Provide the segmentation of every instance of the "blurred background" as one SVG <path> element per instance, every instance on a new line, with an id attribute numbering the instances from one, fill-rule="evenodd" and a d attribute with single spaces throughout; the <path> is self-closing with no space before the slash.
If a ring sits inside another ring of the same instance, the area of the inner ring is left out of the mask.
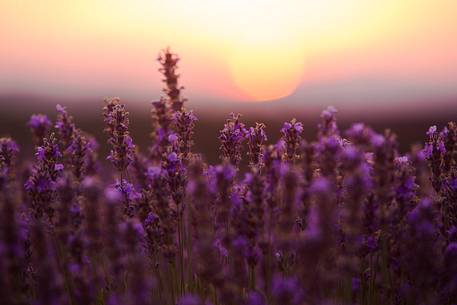
<path id="1" fill-rule="evenodd" d="M 340 126 L 345 129 L 353 122 L 366 122 L 379 131 L 389 127 L 399 135 L 402 150 L 406 151 L 411 144 L 421 142 L 428 126 L 457 119 L 457 2 L 452 0 L 276 0 L 170 0 L 166 1 L 146 0 L 82 0 L 76 1 L 58 0 L 1 0 L 0 5 L 0 134 L 14 136 L 28 154 L 32 149 L 26 123 L 32 113 L 47 113 L 53 118 L 55 104 L 59 103 L 67 107 L 82 128 L 96 135 L 103 144 L 101 109 L 104 97 L 119 96 L 131 113 L 132 132 L 136 142 L 148 146 L 150 102 L 161 97 L 162 79 L 156 59 L 160 50 L 168 46 L 181 57 L 180 72 L 188 109 L 194 109 L 199 119 L 196 132 L 196 150 L 205 153 L 211 162 L 217 162 L 218 132 L 229 112 L 242 112 L 247 125 L 260 121 L 266 122 L 270 140 L 277 140 L 282 122 L 295 117 L 304 123 L 307 138 L 312 139 L 320 111 L 328 105 L 337 107 Z"/>

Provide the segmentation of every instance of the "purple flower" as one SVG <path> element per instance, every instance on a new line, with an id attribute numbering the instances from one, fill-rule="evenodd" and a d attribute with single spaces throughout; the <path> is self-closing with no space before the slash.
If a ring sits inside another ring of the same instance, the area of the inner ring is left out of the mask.
<path id="1" fill-rule="evenodd" d="M 52 207 L 52 202 L 54 198 L 55 185 L 57 180 L 60 176 L 64 166 L 60 162 L 61 154 L 57 144 L 57 140 L 52 133 L 49 138 L 43 138 L 43 146 L 37 148 L 37 161 L 31 175 L 25 184 L 25 187 L 31 198 L 31 202 L 35 217 L 40 218 L 45 212 L 51 221 L 52 220 L 54 211 Z"/>
<path id="2" fill-rule="evenodd" d="M 157 166 L 149 166 L 147 170 L 146 175 L 150 181 L 156 178 L 162 174 L 162 170 L 161 167 Z"/>
<path id="3" fill-rule="evenodd" d="M 133 201 L 139 198 L 140 195 L 139 194 L 135 189 L 133 185 L 133 184 L 125 182 L 125 180 L 122 184 L 120 181 L 117 181 L 115 186 L 120 192 L 125 194 L 127 196 L 128 200 Z"/>
<path id="4" fill-rule="evenodd" d="M 197 118 L 192 111 L 178 111 L 173 116 L 173 121 L 174 127 L 176 131 L 179 136 L 179 143 L 178 141 L 179 151 L 183 155 L 183 160 L 188 160 L 190 156 L 191 150 L 193 143 L 193 136 L 195 125 Z"/>
<path id="5" fill-rule="evenodd" d="M 375 147 L 380 147 L 384 144 L 385 140 L 385 139 L 382 135 L 376 134 L 371 137 L 371 144 Z"/>
<path id="6" fill-rule="evenodd" d="M 300 155 L 299 149 L 302 139 L 303 126 L 301 122 L 297 122 L 296 119 L 293 119 L 289 122 L 285 122 L 281 130 L 281 138 L 285 145 L 285 149 L 286 149 L 285 153 L 284 158 L 291 161 L 298 159 Z"/>
<path id="7" fill-rule="evenodd" d="M 57 117 L 55 125 L 56 131 L 59 138 L 62 149 L 66 149 L 71 142 L 76 128 L 73 121 L 73 117 L 68 114 L 65 108 L 60 105 L 56 106 L 57 113 Z"/>
<path id="8" fill-rule="evenodd" d="M 137 192 L 132 184 L 124 180 L 118 180 L 115 185 L 115 188 L 121 193 L 123 197 L 124 209 L 124 214 L 129 217 L 133 217 L 134 209 L 134 203 L 141 197 L 140 193 Z"/>
<path id="9" fill-rule="evenodd" d="M 265 129 L 265 125 L 262 123 L 256 123 L 256 127 L 250 127 L 247 131 L 246 136 L 248 140 L 248 154 L 250 161 L 250 166 L 259 168 L 263 166 L 263 160 L 264 148 L 265 150 L 264 144 L 267 140 Z"/>
<path id="10" fill-rule="evenodd" d="M 433 236 L 437 229 L 434 223 L 434 214 L 432 205 L 432 201 L 428 199 L 424 199 L 408 214 L 408 221 L 411 226 L 411 228 L 420 239 L 421 236 L 425 236 L 429 237 Z"/>
<path id="11" fill-rule="evenodd" d="M 336 115 L 337 111 L 333 106 L 330 106 L 323 110 L 320 117 L 321 121 L 318 125 L 318 133 L 320 137 L 325 137 L 338 135 L 339 133 L 338 127 L 337 126 L 335 113 Z"/>
<path id="12" fill-rule="evenodd" d="M 173 113 L 171 109 L 169 104 L 162 97 L 160 100 L 152 102 L 153 108 L 151 112 L 153 124 L 153 129 L 151 135 L 152 140 L 152 144 L 150 148 L 150 156 L 151 160 L 155 161 L 159 161 L 163 156 L 169 152 L 170 144 L 171 144 L 168 138 L 172 131 L 171 126 Z M 174 143 L 175 146 L 178 143 Z M 171 140 L 174 138 L 172 136 Z"/>
<path id="13" fill-rule="evenodd" d="M 12 173 L 13 168 L 15 159 L 19 149 L 16 143 L 10 138 L 0 138 L 0 190 L 2 187 L 4 182 L 12 178 L 13 178 Z"/>
<path id="14" fill-rule="evenodd" d="M 355 294 L 359 292 L 361 288 L 361 282 L 360 278 L 357 278 L 353 277 L 351 283 L 352 281 L 352 293 Z"/>
<path id="15" fill-rule="evenodd" d="M 113 187 L 109 187 L 105 189 L 104 194 L 104 195 L 108 202 L 113 203 L 117 203 L 121 201 L 122 199 L 122 192 L 119 191 L 118 188 Z"/>
<path id="16" fill-rule="evenodd" d="M 96 141 L 94 144 L 94 138 L 90 143 L 80 130 L 75 129 L 73 132 L 72 139 L 66 151 L 69 160 L 68 162 L 72 171 L 74 177 L 77 181 L 81 181 L 84 175 L 92 171 L 95 169 L 91 169 L 96 161 L 96 156 L 94 156 L 94 145 L 96 145 Z"/>
<path id="17" fill-rule="evenodd" d="M 452 179 L 451 179 L 449 183 L 449 187 L 454 191 L 457 191 L 457 177 Z"/>
<path id="18" fill-rule="evenodd" d="M 178 81 L 179 76 L 176 72 L 177 68 L 177 64 L 179 61 L 179 57 L 175 54 L 171 53 L 169 49 L 167 48 L 160 53 L 158 60 L 161 65 L 159 71 L 163 74 L 164 78 L 163 82 L 164 82 L 166 86 L 164 90 L 168 97 L 168 103 L 171 108 L 176 112 L 181 111 L 184 104 L 186 100 L 181 97 L 181 90 L 184 88 L 179 86 Z"/>
<path id="19" fill-rule="evenodd" d="M 129 113 L 125 110 L 125 106 L 123 104 L 119 104 L 119 100 L 113 99 L 105 108 L 105 120 L 106 130 L 109 136 L 108 142 L 112 147 L 109 155 L 107 158 L 115 167 L 120 172 L 125 171 L 129 165 L 133 162 L 135 150 L 132 138 L 130 137 L 128 129 L 129 125 Z"/>
<path id="20" fill-rule="evenodd" d="M 266 304 L 265 299 L 260 293 L 256 292 L 249 292 L 248 297 L 247 295 L 246 305 L 264 305 Z"/>
<path id="21" fill-rule="evenodd" d="M 221 182 L 224 181 L 230 182 L 235 178 L 236 174 L 236 170 L 232 165 L 228 164 L 224 164 L 222 165 L 214 166 L 210 167 L 209 172 L 210 175 L 214 175 L 217 180 Z"/>
<path id="22" fill-rule="evenodd" d="M 177 305 L 204 305 L 204 304 L 198 296 L 189 294 L 183 296 L 178 300 Z"/>
<path id="23" fill-rule="evenodd" d="M 179 138 L 178 137 L 176 134 L 172 133 L 168 136 L 168 141 L 173 144 L 177 142 Z"/>
<path id="24" fill-rule="evenodd" d="M 431 126 L 427 133 L 428 139 L 426 143 L 423 151 L 429 164 L 432 173 L 431 182 L 432 180 L 432 185 L 436 192 L 440 192 L 443 185 L 441 178 L 443 172 L 447 172 L 449 168 L 448 162 L 443 162 L 443 157 L 446 156 L 446 143 L 445 145 L 446 137 L 446 132 L 438 133 L 436 126 Z"/>
<path id="25" fill-rule="evenodd" d="M 158 216 L 155 214 L 151 212 L 147 215 L 147 216 L 145 220 L 144 221 L 144 226 L 147 227 L 149 226 L 158 220 Z"/>
<path id="26" fill-rule="evenodd" d="M 292 277 L 284 277 L 277 276 L 273 279 L 272 290 L 272 294 L 275 304 L 288 305 L 298 305 L 302 304 L 305 295 L 302 287 L 297 279 Z"/>
<path id="27" fill-rule="evenodd" d="M 224 124 L 224 128 L 220 132 L 219 139 L 221 143 L 220 149 L 221 151 L 221 158 L 228 161 L 237 168 L 241 160 L 241 156 L 242 144 L 245 139 L 246 131 L 243 123 L 239 122 L 241 115 L 236 115 L 232 112 L 228 120 L 227 118 L 226 124 Z"/>
<path id="28" fill-rule="evenodd" d="M 50 130 L 52 124 L 46 115 L 40 114 L 33 114 L 27 124 L 27 126 L 30 128 L 34 138 L 36 145 L 42 145 L 43 141 L 43 138 L 47 136 Z"/>
<path id="29" fill-rule="evenodd" d="M 169 164 L 174 164 L 179 161 L 179 159 L 176 153 L 174 152 L 173 152 L 169 154 L 167 158 L 167 160 L 171 163 Z"/>
<path id="30" fill-rule="evenodd" d="M 10 165 L 12 161 L 15 156 L 19 151 L 19 148 L 15 141 L 10 138 L 2 137 L 4 138 L 0 138 L 0 164 L 6 164 Z"/>
<path id="31" fill-rule="evenodd" d="M 432 137 L 436 134 L 437 130 L 437 126 L 435 125 L 434 125 L 430 127 L 429 128 L 426 134 L 428 135 L 426 136 Z"/>

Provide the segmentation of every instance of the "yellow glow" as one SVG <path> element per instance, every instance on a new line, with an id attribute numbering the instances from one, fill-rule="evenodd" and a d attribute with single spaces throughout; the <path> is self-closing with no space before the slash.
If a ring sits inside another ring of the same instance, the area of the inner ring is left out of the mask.
<path id="1" fill-rule="evenodd" d="M 181 56 L 180 70 L 189 95 L 212 96 L 237 99 L 267 100 L 289 95 L 305 80 L 332 79 L 363 72 L 401 74 L 407 75 L 411 71 L 433 71 L 437 74 L 453 73 L 448 63 L 456 63 L 457 43 L 449 37 L 457 36 L 457 2 L 448 0 L 222 0 L 42 0 L 1 0 L 0 5 L 0 65 L 3 71 L 0 75 L 0 81 L 15 79 L 28 81 L 37 87 L 60 88 L 72 87 L 74 92 L 96 88 L 104 93 L 116 88 L 125 92 L 140 92 L 144 97 L 159 87 L 161 81 L 154 62 L 157 51 L 168 45 Z"/>
<path id="2" fill-rule="evenodd" d="M 276 33 L 276 35 L 281 34 L 285 36 L 276 37 L 274 29 L 268 36 L 262 37 L 258 31 L 247 32 L 241 37 L 239 41 L 230 51 L 228 61 L 231 76 L 238 88 L 252 99 L 260 101 L 280 98 L 288 95 L 292 93 L 300 83 L 304 69 L 304 48 L 297 46 L 297 41 L 292 39 L 297 37 L 287 36 L 287 33 Z"/>

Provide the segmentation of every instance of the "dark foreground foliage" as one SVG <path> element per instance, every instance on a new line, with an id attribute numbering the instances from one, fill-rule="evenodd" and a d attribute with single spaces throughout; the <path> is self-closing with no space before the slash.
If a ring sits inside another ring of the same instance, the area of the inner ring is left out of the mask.
<path id="1" fill-rule="evenodd" d="M 316 140 L 310 142 L 303 138 L 304 124 L 295 120 L 284 122 L 279 143 L 268 144 L 264 125 L 259 123 L 252 127 L 243 125 L 240 115 L 231 114 L 219 134 L 221 164 L 210 166 L 192 149 L 192 136 L 196 118 L 192 112 L 185 109 L 176 71 L 178 57 L 165 50 L 159 58 L 165 85 L 165 97 L 152 103 L 151 145 L 148 150 L 139 151 L 129 133 L 129 115 L 119 98 L 107 99 L 103 112 L 110 153 L 106 158 L 112 164 L 111 168 L 102 167 L 98 161 L 96 140 L 76 127 L 66 108 L 58 106 L 55 124 L 43 115 L 33 115 L 28 123 L 36 146 L 34 161 L 16 165 L 17 146 L 11 138 L 0 138 L 0 304 L 73 305 L 106 304 L 252 305 L 349 304 L 454 304 L 457 300 L 457 125 L 451 122 L 440 131 L 434 126 L 427 132 L 424 147 L 413 147 L 405 156 L 398 153 L 396 135 L 387 130 L 381 135 L 361 123 L 356 123 L 348 131 L 340 132 L 336 124 L 335 109 L 330 107 L 322 112 Z"/>

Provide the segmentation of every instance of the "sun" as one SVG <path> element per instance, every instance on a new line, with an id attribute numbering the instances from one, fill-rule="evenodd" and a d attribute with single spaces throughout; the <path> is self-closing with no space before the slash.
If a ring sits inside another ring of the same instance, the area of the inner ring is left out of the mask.
<path id="1" fill-rule="evenodd" d="M 212 59 L 211 64 L 193 66 L 200 74 L 200 80 L 196 77 L 194 87 L 198 83 L 213 89 L 218 86 L 217 79 L 222 80 L 222 87 L 226 87 L 230 93 L 218 93 L 225 95 L 235 96 L 245 101 L 261 101 L 277 99 L 292 94 L 318 63 L 336 54 L 342 50 L 359 48 L 366 40 L 369 44 L 373 36 L 372 32 L 389 27 L 397 16 L 404 16 L 397 11 L 400 1 L 392 0 L 371 1 L 361 0 L 174 0 L 164 1 L 138 0 L 133 3 L 119 1 L 116 18 L 111 18 L 115 26 L 119 26 L 119 18 L 124 19 L 125 12 L 130 12 L 130 22 L 122 22 L 122 31 L 127 31 L 125 24 L 137 27 L 131 30 L 141 39 L 148 36 L 152 40 L 159 39 L 178 50 L 190 50 L 201 63 L 206 64 L 206 59 Z M 161 12 L 153 18 L 149 16 L 155 12 Z"/>
<path id="2" fill-rule="evenodd" d="M 256 101 L 263 101 L 277 99 L 290 95 L 299 85 L 303 75 L 305 62 L 304 48 L 298 46 L 296 41 L 288 40 L 286 35 L 278 37 L 274 32 L 268 32 L 268 35 L 262 35 L 262 32 L 248 32 L 241 36 L 228 55 L 228 64 L 231 78 L 236 86 L 250 99 Z"/>
<path id="3" fill-rule="evenodd" d="M 227 40 L 230 44 L 226 52 L 226 59 L 231 79 L 238 89 L 251 100 L 258 101 L 272 100 L 290 95 L 299 85 L 303 75 L 305 56 L 304 40 L 297 26 L 296 20 L 293 15 L 291 7 L 286 5 L 278 7 L 277 3 L 273 1 L 247 1 L 239 4 L 236 23 L 232 23 L 230 34 Z"/>

